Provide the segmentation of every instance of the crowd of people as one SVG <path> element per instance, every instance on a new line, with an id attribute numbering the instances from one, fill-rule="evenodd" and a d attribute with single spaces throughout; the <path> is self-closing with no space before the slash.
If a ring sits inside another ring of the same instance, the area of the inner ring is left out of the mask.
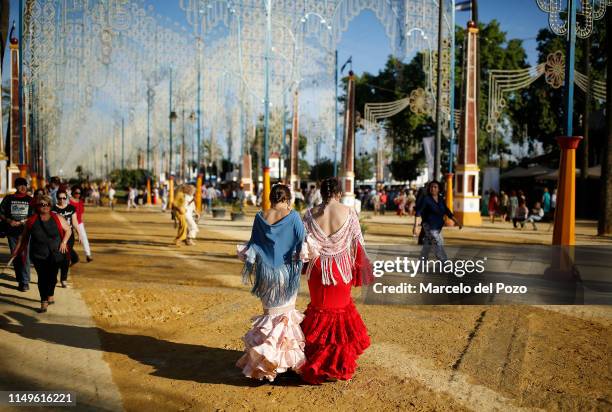
<path id="1" fill-rule="evenodd" d="M 38 276 L 38 287 L 41 305 L 39 312 L 45 313 L 49 305 L 55 304 L 54 293 L 57 282 L 58 272 L 62 272 L 59 280 L 61 287 L 67 287 L 69 268 L 80 260 L 74 249 L 75 239 L 78 238 L 83 247 L 87 262 L 93 261 L 83 218 L 85 210 L 84 189 L 79 185 L 72 186 L 56 177 L 51 178 L 47 187 L 34 189 L 28 186 L 28 181 L 20 176 L 15 181 L 16 192 L 5 196 L 0 204 L 0 232 L 7 238 L 19 291 L 24 292 L 29 291 L 30 277 L 30 267 L 32 263 Z"/>
<path id="2" fill-rule="evenodd" d="M 399 185 L 387 186 L 382 184 L 378 184 L 373 187 L 362 187 L 357 190 L 356 196 L 361 202 L 363 209 L 373 211 L 375 215 L 383 215 L 388 211 L 393 211 L 399 216 L 416 216 L 416 203 L 419 192 L 424 189 L 417 189 L 416 186 L 407 186 Z"/>
<path id="3" fill-rule="evenodd" d="M 536 222 L 540 222 L 544 220 L 551 220 L 556 206 L 557 191 L 555 188 L 552 193 L 545 187 L 540 196 L 536 195 L 534 200 L 529 201 L 523 190 L 511 190 L 509 195 L 502 190 L 498 194 L 494 189 L 485 190 L 481 203 L 481 215 L 489 217 L 491 223 L 495 223 L 496 218 L 502 222 L 512 222 L 514 227 L 522 229 L 528 223 L 532 224 L 533 230 L 537 230 Z M 532 208 L 527 207 L 530 202 L 532 204 Z"/>
<path id="4" fill-rule="evenodd" d="M 498 194 L 494 189 L 485 190 L 481 200 L 481 215 L 489 218 L 491 223 L 500 222 L 511 222 L 515 228 L 524 228 L 527 224 L 531 224 L 534 230 L 538 230 L 536 223 L 552 219 L 556 205 L 556 188 L 552 192 L 547 188 L 543 188 L 541 194 L 537 195 L 532 199 L 528 199 L 523 190 L 512 190 L 508 193 L 502 190 Z M 393 211 L 399 216 L 417 216 L 417 201 L 423 194 L 425 186 L 420 188 L 403 186 L 386 186 L 378 183 L 375 187 L 362 187 L 357 190 L 356 196 L 361 202 L 362 208 L 373 211 L 375 215 L 383 215 L 388 211 Z"/>

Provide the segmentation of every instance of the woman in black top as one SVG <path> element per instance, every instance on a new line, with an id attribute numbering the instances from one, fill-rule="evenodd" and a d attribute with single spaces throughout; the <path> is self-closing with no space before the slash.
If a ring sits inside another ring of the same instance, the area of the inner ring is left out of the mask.
<path id="1" fill-rule="evenodd" d="M 75 207 L 69 203 L 67 193 L 65 189 L 60 189 L 57 193 L 57 204 L 53 207 L 52 211 L 63 217 L 66 220 L 70 227 L 71 236 L 68 241 L 70 256 L 70 260 L 66 259 L 61 265 L 60 282 L 62 288 L 67 288 L 67 282 L 66 284 L 69 268 L 70 266 L 78 262 L 79 258 L 74 249 L 75 238 L 74 233 L 78 226 Z"/>
<path id="2" fill-rule="evenodd" d="M 444 215 L 454 221 L 460 230 L 463 226 L 457 221 L 453 214 L 446 206 L 445 201 L 440 192 L 441 185 L 438 181 L 434 180 L 427 184 L 427 194 L 417 201 L 417 209 L 413 229 L 413 234 L 416 233 L 417 218 L 421 216 L 422 230 L 424 233 L 423 246 L 421 254 L 421 258 L 428 260 L 432 245 L 436 256 L 441 261 L 449 260 L 443 246 L 444 242 L 441 232 L 444 225 Z"/>
<path id="3" fill-rule="evenodd" d="M 34 201 L 35 214 L 29 218 L 17 245 L 14 257 L 18 259 L 25 255 L 24 250 L 29 245 L 29 255 L 38 275 L 38 285 L 41 301 L 40 313 L 46 312 L 48 305 L 54 303 L 54 293 L 59 268 L 63 260 L 67 259 L 68 241 L 71 235 L 70 227 L 64 218 L 51 211 L 52 203 L 49 195 L 38 196 Z"/>

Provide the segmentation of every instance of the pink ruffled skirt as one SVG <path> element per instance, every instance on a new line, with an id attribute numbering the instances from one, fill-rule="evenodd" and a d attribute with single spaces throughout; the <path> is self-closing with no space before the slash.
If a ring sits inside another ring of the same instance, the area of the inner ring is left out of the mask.
<path id="1" fill-rule="evenodd" d="M 274 308 L 264 308 L 264 314 L 252 318 L 252 327 L 243 338 L 245 345 L 245 354 L 237 361 L 236 366 L 242 369 L 244 375 L 250 378 L 262 380 L 267 378 L 271 383 L 275 379 L 278 373 L 283 373 L 290 369 L 298 371 L 305 362 L 304 348 L 305 340 L 300 324 L 304 318 L 303 314 L 295 309 L 295 296 L 288 305 Z"/>

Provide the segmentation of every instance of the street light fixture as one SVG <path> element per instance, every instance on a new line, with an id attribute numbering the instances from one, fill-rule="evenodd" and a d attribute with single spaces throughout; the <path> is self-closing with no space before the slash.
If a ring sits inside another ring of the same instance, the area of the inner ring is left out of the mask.
<path id="1" fill-rule="evenodd" d="M 192 111 L 189 116 L 188 119 L 192 126 L 191 132 L 192 140 L 191 138 L 192 164 L 196 169 L 196 173 L 197 175 L 197 171 L 198 165 L 197 167 L 196 152 L 196 138 L 193 127 L 196 125 L 197 117 L 195 111 L 192 110 Z M 191 169 L 192 166 L 188 167 Z"/>

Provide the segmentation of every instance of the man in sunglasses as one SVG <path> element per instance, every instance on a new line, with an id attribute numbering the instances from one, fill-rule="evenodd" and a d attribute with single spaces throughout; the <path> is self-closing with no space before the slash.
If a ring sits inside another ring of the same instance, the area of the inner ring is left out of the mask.
<path id="1" fill-rule="evenodd" d="M 0 204 L 0 220 L 4 221 L 7 226 L 7 237 L 10 250 L 12 254 L 24 229 L 25 223 L 28 217 L 32 215 L 33 211 L 31 207 L 32 197 L 27 195 L 27 180 L 19 176 L 15 181 L 16 193 L 6 196 Z M 17 281 L 20 284 L 18 290 L 24 292 L 29 290 L 30 276 L 30 264 L 29 257 L 26 252 L 26 258 L 25 262 L 20 258 L 13 259 L 13 264 Z"/>

